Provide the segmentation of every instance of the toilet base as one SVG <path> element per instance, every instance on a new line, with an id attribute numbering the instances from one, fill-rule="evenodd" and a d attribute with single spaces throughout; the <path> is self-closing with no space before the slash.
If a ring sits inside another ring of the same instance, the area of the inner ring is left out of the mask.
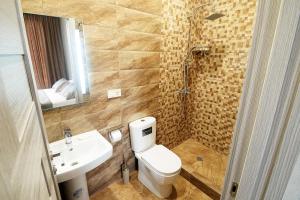
<path id="1" fill-rule="evenodd" d="M 153 193 L 158 197 L 161 198 L 166 198 L 170 196 L 172 192 L 172 184 L 160 184 L 156 181 L 151 173 L 151 171 L 142 164 L 139 161 L 139 166 L 138 177 L 139 181 L 145 186 Z"/>

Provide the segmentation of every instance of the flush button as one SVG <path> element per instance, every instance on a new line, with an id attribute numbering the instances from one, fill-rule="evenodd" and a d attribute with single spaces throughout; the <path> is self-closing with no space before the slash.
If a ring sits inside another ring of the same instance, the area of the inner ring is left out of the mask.
<path id="1" fill-rule="evenodd" d="M 143 129 L 142 132 L 142 136 L 146 136 L 150 134 L 152 134 L 152 127 L 148 127 L 150 128 Z"/>

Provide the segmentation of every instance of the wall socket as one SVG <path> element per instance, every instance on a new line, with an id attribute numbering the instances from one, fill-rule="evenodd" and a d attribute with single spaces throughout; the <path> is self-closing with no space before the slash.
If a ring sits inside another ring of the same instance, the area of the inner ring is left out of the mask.
<path id="1" fill-rule="evenodd" d="M 121 97 L 121 89 L 110 89 L 108 90 L 107 91 L 107 98 L 109 99 L 114 98 Z"/>

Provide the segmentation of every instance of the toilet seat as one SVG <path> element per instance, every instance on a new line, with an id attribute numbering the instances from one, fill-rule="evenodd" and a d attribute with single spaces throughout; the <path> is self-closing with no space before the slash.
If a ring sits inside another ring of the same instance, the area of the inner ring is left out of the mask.
<path id="1" fill-rule="evenodd" d="M 163 175 L 166 176 L 170 176 L 179 172 L 181 168 L 181 161 L 179 157 L 174 153 L 162 145 L 155 145 L 141 154 L 141 158 L 147 166 L 158 173 Z"/>

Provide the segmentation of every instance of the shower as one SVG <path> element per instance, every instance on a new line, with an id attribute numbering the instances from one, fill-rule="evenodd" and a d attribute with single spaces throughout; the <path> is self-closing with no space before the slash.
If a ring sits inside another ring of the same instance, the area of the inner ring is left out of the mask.
<path id="1" fill-rule="evenodd" d="M 183 62 L 183 80 L 184 84 L 183 89 L 179 90 L 179 92 L 184 94 L 185 95 L 189 94 L 188 83 L 188 72 L 190 64 L 193 60 L 193 54 L 201 55 L 203 56 L 207 55 L 210 49 L 208 46 L 198 45 L 191 47 L 191 33 L 192 25 L 194 25 L 194 21 L 193 21 L 198 10 L 204 6 L 209 5 L 209 3 L 200 5 L 193 9 L 191 14 L 187 17 L 189 25 L 188 35 L 187 50 L 186 55 Z M 209 15 L 203 19 L 213 21 L 220 18 L 224 16 L 224 14 L 215 11 L 213 7 L 213 12 Z"/>

